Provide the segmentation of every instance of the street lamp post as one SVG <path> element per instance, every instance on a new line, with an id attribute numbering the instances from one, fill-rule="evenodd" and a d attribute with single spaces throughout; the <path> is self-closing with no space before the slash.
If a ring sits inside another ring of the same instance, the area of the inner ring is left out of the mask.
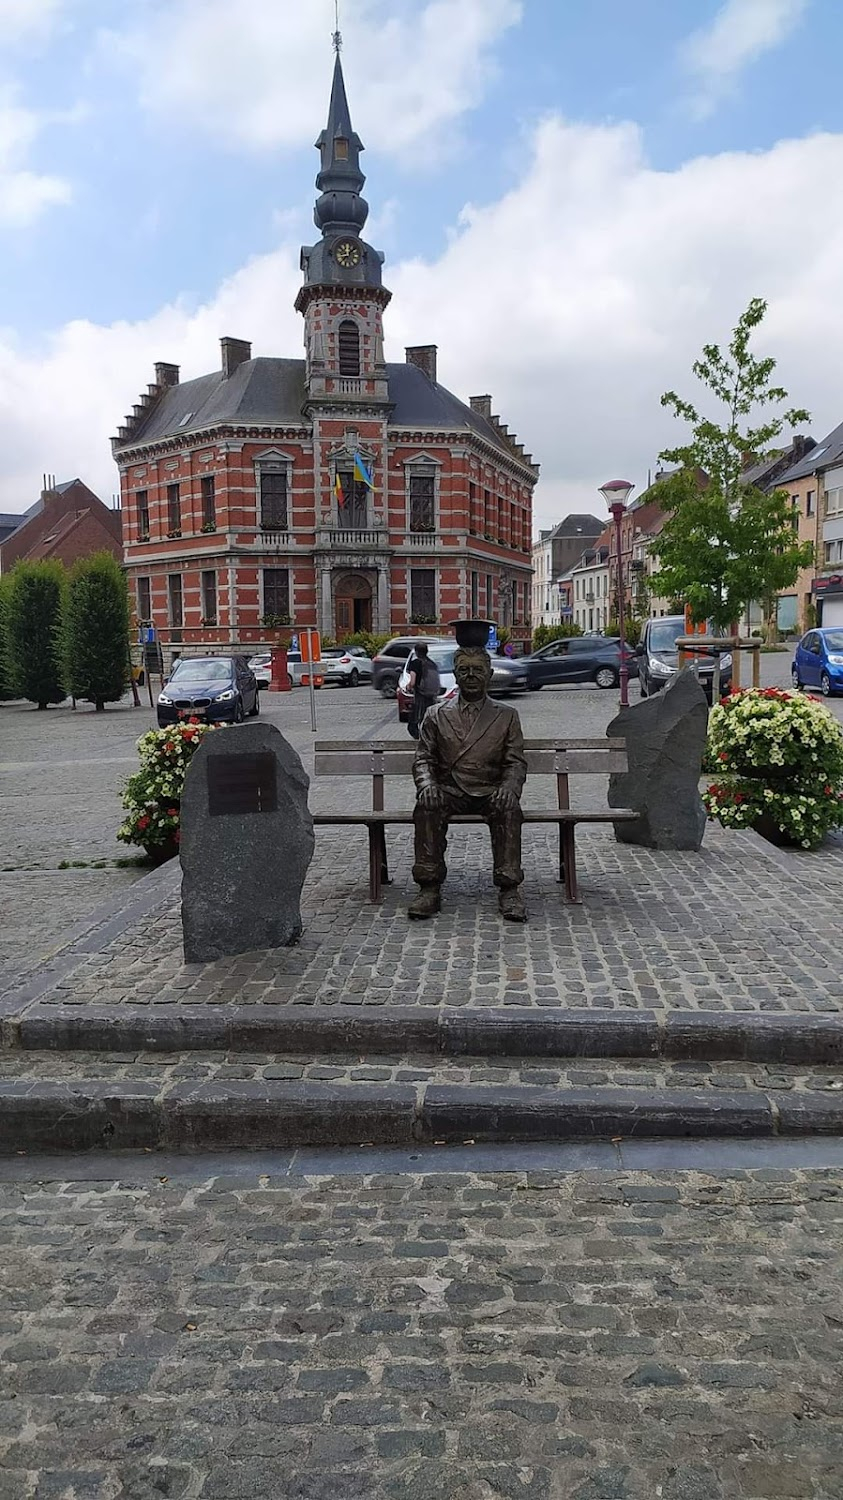
<path id="1" fill-rule="evenodd" d="M 625 624 L 625 595 L 623 573 L 622 534 L 621 523 L 626 510 L 628 498 L 634 488 L 633 483 L 619 479 L 606 482 L 598 491 L 604 498 L 615 525 L 617 561 L 617 589 L 620 649 L 620 666 L 619 670 L 621 707 L 627 707 L 629 702 L 628 693 L 629 670 L 626 655 Z"/>

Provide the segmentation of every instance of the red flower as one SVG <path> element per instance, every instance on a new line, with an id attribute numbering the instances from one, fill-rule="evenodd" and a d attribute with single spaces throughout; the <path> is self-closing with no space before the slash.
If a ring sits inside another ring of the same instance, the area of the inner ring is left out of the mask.
<path id="1" fill-rule="evenodd" d="M 174 743 L 171 739 L 165 742 L 164 747 L 165 752 L 172 752 L 175 747 Z"/>
<path id="2" fill-rule="evenodd" d="M 824 795 L 829 796 L 833 795 L 833 788 L 829 785 L 824 786 Z"/>
<path id="3" fill-rule="evenodd" d="M 174 819 L 178 817 L 178 811 L 171 807 L 168 811 L 168 816 Z"/>
<path id="4" fill-rule="evenodd" d="M 745 795 L 737 791 L 734 796 L 734 801 L 736 805 L 742 803 L 745 799 Z"/>
<path id="5" fill-rule="evenodd" d="M 140 831 L 144 831 L 151 821 L 149 815 L 143 815 L 138 820 L 137 826 Z"/>
<path id="6" fill-rule="evenodd" d="M 725 751 L 719 753 L 718 759 L 722 762 L 728 761 L 728 753 Z"/>

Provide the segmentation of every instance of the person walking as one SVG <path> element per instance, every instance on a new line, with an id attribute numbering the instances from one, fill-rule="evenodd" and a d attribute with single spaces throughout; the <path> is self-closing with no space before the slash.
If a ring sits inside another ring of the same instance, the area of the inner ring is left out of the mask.
<path id="1" fill-rule="evenodd" d="M 427 711 L 438 698 L 441 690 L 439 671 L 435 663 L 429 657 L 427 644 L 419 643 L 414 649 L 408 668 L 410 679 L 410 687 L 413 694 L 413 707 L 408 729 L 411 736 L 415 739 L 419 738 L 421 726 Z"/>

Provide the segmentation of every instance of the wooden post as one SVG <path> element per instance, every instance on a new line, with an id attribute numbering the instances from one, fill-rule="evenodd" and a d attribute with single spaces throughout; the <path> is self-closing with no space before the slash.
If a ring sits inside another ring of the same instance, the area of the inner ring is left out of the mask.
<path id="1" fill-rule="evenodd" d="M 738 691 L 741 687 L 741 659 L 739 622 L 735 622 L 731 628 L 731 634 L 734 642 L 734 646 L 732 654 L 732 691 Z"/>
<path id="2" fill-rule="evenodd" d="M 752 682 L 753 688 L 760 688 L 760 645 L 752 647 Z"/>

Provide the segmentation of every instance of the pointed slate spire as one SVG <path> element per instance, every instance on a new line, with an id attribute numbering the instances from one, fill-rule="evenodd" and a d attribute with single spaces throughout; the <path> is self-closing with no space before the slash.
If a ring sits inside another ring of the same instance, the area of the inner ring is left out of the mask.
<path id="1" fill-rule="evenodd" d="M 360 195 L 366 179 L 360 168 L 359 158 L 364 146 L 353 129 L 346 93 L 340 53 L 337 48 L 327 126 L 321 133 L 316 143 L 321 155 L 321 168 L 315 183 L 321 194 L 314 209 L 314 221 L 324 235 L 362 230 L 368 215 L 368 204 Z"/>

